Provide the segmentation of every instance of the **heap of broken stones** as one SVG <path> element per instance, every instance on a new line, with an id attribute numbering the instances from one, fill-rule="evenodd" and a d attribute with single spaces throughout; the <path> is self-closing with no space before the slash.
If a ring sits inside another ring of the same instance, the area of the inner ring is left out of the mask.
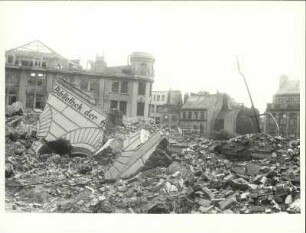
<path id="1" fill-rule="evenodd" d="M 264 134 L 254 134 L 238 136 L 227 141 L 219 141 L 203 138 L 197 138 L 178 143 L 165 143 L 168 139 L 164 138 L 137 172 L 130 177 L 114 179 L 108 179 L 104 176 L 110 168 L 123 152 L 117 147 L 110 146 L 101 154 L 89 157 L 73 157 L 69 155 L 69 151 L 60 154 L 56 149 L 60 143 L 65 149 L 69 148 L 69 142 L 60 141 L 56 143 L 43 153 L 35 154 L 30 147 L 35 140 L 35 122 L 29 122 L 27 118 L 32 119 L 27 113 L 17 113 L 6 117 L 6 209 L 10 211 L 39 212 L 126 213 L 240 213 L 246 214 L 259 213 L 300 213 L 300 141 L 281 137 L 274 137 Z M 123 137 L 144 127 L 153 134 L 157 131 L 156 127 L 147 123 L 132 123 L 108 136 L 120 135 Z M 31 125 L 31 131 L 24 125 Z"/>

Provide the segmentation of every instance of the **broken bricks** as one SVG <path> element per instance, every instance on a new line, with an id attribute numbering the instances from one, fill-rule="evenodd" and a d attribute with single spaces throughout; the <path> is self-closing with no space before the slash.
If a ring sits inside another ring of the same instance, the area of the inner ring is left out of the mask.
<path id="1" fill-rule="evenodd" d="M 19 102 L 16 102 L 8 106 L 7 107 L 5 113 L 6 116 L 9 117 L 15 115 L 23 115 L 24 110 L 23 109 L 22 103 L 18 101 Z"/>
<path id="2" fill-rule="evenodd" d="M 171 152 L 173 148 L 169 150 L 168 141 L 161 133 L 157 136 L 153 133 L 153 137 L 140 136 L 139 130 L 140 124 L 130 124 L 129 128 L 120 125 L 121 134 L 116 134 L 103 138 L 103 142 L 110 138 L 123 140 L 123 147 L 117 146 L 114 140 L 99 147 L 103 152 L 97 156 L 79 157 L 60 156 L 59 154 L 50 154 L 34 156 L 18 135 L 16 145 L 7 136 L 6 152 L 13 158 L 7 158 L 5 163 L 13 165 L 14 174 L 6 180 L 14 178 L 22 185 L 29 185 L 29 189 L 34 188 L 30 185 L 38 181 L 49 196 L 40 196 L 42 205 L 35 205 L 24 201 L 24 192 L 19 195 L 18 203 L 26 203 L 27 211 L 71 212 L 139 213 L 270 213 L 285 211 L 292 213 L 300 213 L 299 198 L 299 182 L 292 182 L 295 177 L 290 174 L 299 175 L 299 161 L 295 153 L 299 153 L 298 144 L 268 136 L 259 134 L 239 136 L 224 143 L 235 149 L 238 156 L 243 162 L 236 161 L 213 152 L 214 145 L 219 144 L 217 141 L 201 138 L 186 139 L 183 143 L 186 148 L 181 151 Z M 255 151 L 274 151 L 279 155 L 286 155 L 249 161 L 241 157 L 242 148 L 250 147 Z M 105 149 L 111 156 L 104 165 L 98 162 L 98 157 L 105 157 Z M 20 143 L 25 146 L 24 151 L 15 153 Z M 157 131 L 154 127 L 146 125 L 150 133 Z M 121 157 L 116 154 L 117 149 L 121 151 Z M 124 150 L 124 145 L 130 149 Z M 108 177 L 112 179 L 105 180 Z"/>
<path id="3" fill-rule="evenodd" d="M 224 200 L 219 202 L 219 205 L 222 210 L 228 209 L 229 208 L 233 205 L 237 203 L 237 201 L 235 195 L 233 195 Z"/>
<path id="4" fill-rule="evenodd" d="M 248 183 L 245 179 L 241 178 L 236 178 L 238 179 L 231 179 L 227 182 L 235 189 L 243 190 L 247 190 L 249 187 L 249 181 Z"/>

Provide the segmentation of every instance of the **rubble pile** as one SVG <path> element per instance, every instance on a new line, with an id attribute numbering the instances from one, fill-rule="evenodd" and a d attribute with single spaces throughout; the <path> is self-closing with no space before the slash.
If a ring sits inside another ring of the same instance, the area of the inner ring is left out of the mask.
<path id="1" fill-rule="evenodd" d="M 108 138 L 116 138 L 125 139 L 126 137 L 127 136 L 132 134 L 142 129 L 146 130 L 152 134 L 157 132 L 162 129 L 156 125 L 151 121 L 145 121 L 137 120 L 130 121 L 132 120 L 126 120 L 122 123 L 125 124 L 121 126 L 119 125 L 112 127 L 107 133 Z"/>
<path id="2" fill-rule="evenodd" d="M 31 144 L 36 140 L 34 130 L 29 134 L 23 126 L 34 122 L 27 122 L 28 114 L 7 116 L 6 151 L 6 209 L 15 211 L 38 212 L 116 213 L 207 213 L 211 214 L 222 213 L 240 213 L 244 214 L 261 213 L 300 213 L 300 141 L 260 134 L 241 135 L 226 141 L 219 141 L 203 138 L 186 139 L 178 143 L 161 133 L 164 139 L 149 139 L 144 143 L 128 151 L 123 151 L 124 145 L 111 139 L 101 153 L 91 156 L 70 156 L 69 152 L 60 154 L 53 151 L 47 151 L 36 154 L 31 148 Z M 135 122 L 118 127 L 116 132 L 111 133 L 107 139 L 116 138 L 124 138 L 140 129 L 145 129 L 157 138 L 156 133 L 159 129 L 151 123 Z M 124 160 L 128 158 L 126 164 L 132 166 L 134 162 L 143 161 L 135 174 L 122 178 L 108 179 L 106 176 L 116 164 Z M 154 142 L 154 149 L 150 144 L 150 140 Z M 127 157 L 135 155 L 139 157 Z"/>

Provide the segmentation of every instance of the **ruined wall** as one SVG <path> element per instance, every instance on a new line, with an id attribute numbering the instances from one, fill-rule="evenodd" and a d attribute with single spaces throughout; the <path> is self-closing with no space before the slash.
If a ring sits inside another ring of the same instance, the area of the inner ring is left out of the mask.
<path id="1" fill-rule="evenodd" d="M 182 95 L 180 91 L 169 91 L 169 93 L 168 104 L 173 105 L 181 105 L 182 103 Z"/>
<path id="2" fill-rule="evenodd" d="M 255 117 L 252 117 L 254 114 L 252 109 L 241 109 L 238 114 L 237 116 L 236 125 L 237 123 L 236 131 L 238 134 L 242 134 L 257 133 L 258 131 L 255 119 Z M 259 113 L 257 109 L 256 111 L 257 115 Z M 258 120 L 260 121 L 259 117 Z"/>
<path id="3" fill-rule="evenodd" d="M 213 132 L 216 119 L 218 115 L 224 106 L 223 105 L 224 103 L 223 98 L 226 98 L 222 95 L 218 95 L 216 96 L 216 100 L 213 105 L 212 103 L 210 106 L 207 110 L 208 113 L 207 118 L 208 123 L 207 124 L 207 130 L 208 134 L 211 134 Z"/>
<path id="4" fill-rule="evenodd" d="M 272 113 L 276 120 L 279 126 L 280 130 L 280 135 L 285 136 L 290 136 L 298 138 L 300 137 L 300 94 L 283 94 L 281 95 L 275 95 L 273 98 L 273 103 L 267 105 L 266 111 Z M 265 132 L 272 135 L 276 135 L 277 133 L 276 127 L 271 118 L 266 116 L 265 121 Z"/>
<path id="5" fill-rule="evenodd" d="M 121 105 L 126 107 L 126 111 L 125 116 L 134 118 L 145 119 L 149 118 L 149 108 L 151 92 L 151 82 L 143 79 L 139 81 L 135 79 L 126 77 L 110 78 L 99 75 L 95 75 L 78 72 L 73 72 L 51 71 L 42 69 L 22 68 L 24 67 L 17 68 L 15 67 L 11 69 L 7 67 L 6 71 L 6 75 L 9 82 L 14 79 L 18 81 L 17 83 L 6 83 L 7 97 L 6 105 L 9 105 L 9 97 L 11 101 L 19 100 L 25 108 L 34 108 L 36 99 L 41 99 L 37 105 L 39 108 L 43 109 L 48 92 L 52 89 L 56 77 L 60 77 L 82 90 L 84 94 L 88 95 L 93 99 L 95 104 L 106 110 L 110 109 L 111 101 L 118 101 L 118 110 L 120 102 L 125 102 Z M 119 82 L 119 91 L 115 93 L 112 89 L 113 82 Z M 142 107 L 143 109 L 141 116 L 137 114 L 138 103 L 143 103 Z M 124 93 L 120 92 L 122 82 L 126 82 L 127 86 Z M 139 93 L 139 82 L 143 83 L 143 89 L 144 93 Z M 10 90 L 16 89 L 16 97 L 13 98 Z M 36 80 L 44 78 L 43 82 Z M 10 78 L 12 75 L 17 77 L 15 78 Z M 30 76 L 34 74 L 37 76 Z"/>
<path id="6" fill-rule="evenodd" d="M 209 128 L 210 122 L 209 114 L 209 110 L 203 109 L 183 109 L 185 110 L 181 110 L 180 119 L 180 127 L 183 129 L 191 129 L 198 132 L 202 131 L 203 134 L 208 135 L 210 134 Z"/>
<path id="7" fill-rule="evenodd" d="M 151 83 L 149 82 L 145 82 L 145 95 L 138 95 L 139 82 L 135 80 L 123 79 L 104 79 L 104 81 L 100 81 L 99 98 L 99 102 L 103 107 L 105 109 L 109 109 L 112 107 L 111 104 L 112 101 L 117 101 L 118 105 L 117 109 L 119 109 L 120 102 L 126 102 L 126 112 L 125 116 L 133 118 L 136 117 L 142 119 L 147 119 L 149 114 L 150 91 L 150 87 Z M 137 109 L 138 103 L 144 103 L 144 112 L 143 116 L 137 116 Z M 120 93 L 122 82 L 127 82 L 127 93 Z M 112 86 L 115 82 L 119 82 L 119 91 L 115 93 L 112 89 Z"/>
<path id="8" fill-rule="evenodd" d="M 283 110 L 271 111 L 271 112 L 278 124 L 280 129 L 280 135 L 285 136 L 290 136 L 298 138 L 300 137 L 300 111 L 289 111 L 285 109 Z M 276 135 L 277 134 L 277 130 L 275 125 L 270 117 L 269 117 L 265 119 L 265 125 L 266 127 L 265 132 L 272 135 Z"/>
<path id="9" fill-rule="evenodd" d="M 228 113 L 224 119 L 224 130 L 231 134 L 236 134 L 236 121 L 238 113 L 238 111 L 232 111 Z"/>
<path id="10" fill-rule="evenodd" d="M 170 91 L 155 91 L 152 93 L 151 102 L 151 109 L 150 114 L 151 118 L 155 119 L 155 121 L 158 125 L 160 123 L 171 128 L 179 126 L 180 110 L 180 108 L 182 104 L 182 96 L 180 91 L 174 91 L 168 90 Z M 174 110 L 172 109 L 177 108 Z"/>

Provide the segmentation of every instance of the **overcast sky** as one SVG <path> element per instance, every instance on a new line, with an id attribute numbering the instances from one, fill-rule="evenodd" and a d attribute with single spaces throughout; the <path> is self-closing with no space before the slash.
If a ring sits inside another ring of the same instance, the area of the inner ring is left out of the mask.
<path id="1" fill-rule="evenodd" d="M 214 2 L 128 2 L 109 2 L 73 3 L 47 2 L 26 4 L 21 2 L 13 3 L 1 3 L 0 22 L 1 46 L 7 50 L 38 39 L 65 57 L 70 58 L 93 59 L 96 53 L 104 54 L 108 65 L 125 65 L 127 61 L 127 56 L 134 51 L 142 51 L 151 53 L 156 57 L 154 90 L 178 89 L 187 92 L 208 91 L 212 93 L 218 92 L 226 92 L 238 102 L 250 107 L 250 101 L 242 79 L 237 70 L 235 56 L 239 56 L 242 70 L 247 79 L 255 105 L 262 113 L 265 109 L 266 103 L 271 102 L 273 94 L 277 91 L 280 74 L 287 74 L 290 79 L 301 79 L 305 77 L 305 2 L 226 2 Z"/>

